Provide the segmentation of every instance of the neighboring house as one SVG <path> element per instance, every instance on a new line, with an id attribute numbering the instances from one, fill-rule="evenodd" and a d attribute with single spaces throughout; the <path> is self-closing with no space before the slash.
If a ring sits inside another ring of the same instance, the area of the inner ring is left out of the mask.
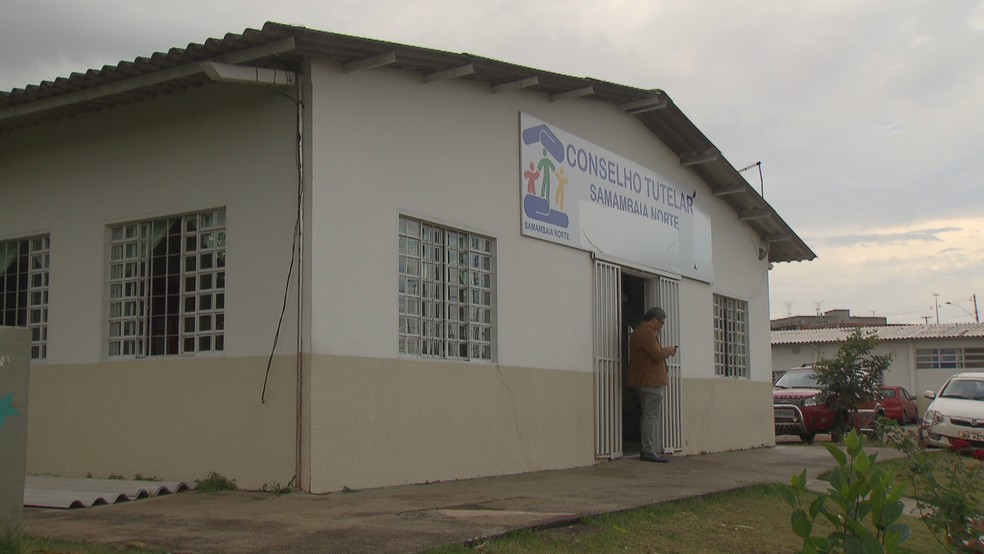
<path id="1" fill-rule="evenodd" d="M 948 377 L 961 371 L 984 371 L 984 324 L 978 323 L 954 324 L 897 325 L 875 327 L 865 327 L 860 329 L 865 335 L 875 333 L 879 340 L 872 354 L 892 356 L 892 362 L 884 377 L 885 384 L 904 387 L 917 398 L 921 414 L 930 401 L 922 396 L 926 390 L 937 391 Z M 772 332 L 772 365 L 775 379 L 787 369 L 815 362 L 821 358 L 833 358 L 842 344 L 855 329 L 837 328 Z"/>
<path id="2" fill-rule="evenodd" d="M 771 320 L 771 330 L 788 330 L 822 328 L 883 326 L 887 325 L 887 318 L 883 317 L 852 316 L 848 309 L 839 309 L 826 311 L 822 315 L 808 316 L 794 316 Z"/>
<path id="3" fill-rule="evenodd" d="M 665 415 L 666 447 L 681 455 L 774 445 L 770 377 L 768 269 L 772 263 L 810 260 L 816 256 L 664 93 L 544 71 L 488 59 L 269 23 L 265 27 L 0 94 L 0 262 L 3 323 L 30 327 L 33 333 L 28 472 L 63 475 L 143 474 L 190 481 L 214 470 L 250 489 L 296 479 L 302 489 L 319 492 L 582 466 L 638 451 L 634 396 L 623 386 L 623 345 L 645 307 L 660 304 L 670 313 L 663 342 L 678 345 Z"/>

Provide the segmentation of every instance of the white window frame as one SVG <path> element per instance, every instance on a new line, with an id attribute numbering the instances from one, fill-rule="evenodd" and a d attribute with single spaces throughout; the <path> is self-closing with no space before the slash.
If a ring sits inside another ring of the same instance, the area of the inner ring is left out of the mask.
<path id="1" fill-rule="evenodd" d="M 964 347 L 947 347 L 943 348 L 934 348 L 916 349 L 916 369 L 968 369 L 975 370 L 984 369 L 984 348 Z"/>
<path id="2" fill-rule="evenodd" d="M 29 237 L 0 241 L 0 325 L 26 327 L 31 330 L 31 360 L 43 360 L 47 358 L 49 276 L 50 256 L 50 235 L 44 234 Z M 11 280 L 6 272 L 12 267 L 16 273 L 15 279 Z"/>
<path id="3" fill-rule="evenodd" d="M 107 285 L 108 304 L 107 319 L 107 357 L 175 356 L 224 351 L 225 272 L 226 238 L 225 209 L 219 208 L 193 213 L 169 216 L 115 225 L 109 227 Z"/>
<path id="4" fill-rule="evenodd" d="M 748 302 L 718 294 L 714 294 L 713 302 L 714 344 L 714 353 L 715 375 L 721 377 L 750 379 L 748 323 L 747 317 L 748 311 Z"/>
<path id="5" fill-rule="evenodd" d="M 399 219 L 398 324 L 398 350 L 401 355 L 439 359 L 493 361 L 495 354 L 495 240 L 486 236 L 401 215 Z"/>

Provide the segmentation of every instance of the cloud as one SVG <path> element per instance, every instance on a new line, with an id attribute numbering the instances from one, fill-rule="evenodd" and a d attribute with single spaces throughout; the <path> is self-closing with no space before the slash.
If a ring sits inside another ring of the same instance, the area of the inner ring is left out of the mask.
<path id="1" fill-rule="evenodd" d="M 981 2 L 980 4 L 970 17 L 968 22 L 970 27 L 974 30 L 984 32 L 984 2 Z"/>
<path id="2" fill-rule="evenodd" d="M 945 233 L 960 232 L 961 228 L 949 227 L 942 227 L 916 230 L 879 233 L 869 233 L 838 235 L 819 239 L 819 243 L 828 246 L 873 245 L 881 245 L 906 244 L 910 242 L 944 242 L 940 235 Z"/>
<path id="3" fill-rule="evenodd" d="M 770 273 L 772 317 L 784 317 L 790 308 L 795 315 L 815 313 L 818 305 L 824 309 L 850 309 L 860 315 L 876 314 L 888 317 L 890 323 L 922 323 L 927 315 L 935 319 L 934 300 L 957 302 L 984 288 L 984 215 L 972 218 L 925 221 L 909 227 L 895 226 L 873 227 L 860 231 L 832 229 L 812 240 L 819 258 L 813 262 L 794 264 L 777 264 Z M 941 321 L 966 321 L 966 315 L 947 307 L 941 311 Z"/>

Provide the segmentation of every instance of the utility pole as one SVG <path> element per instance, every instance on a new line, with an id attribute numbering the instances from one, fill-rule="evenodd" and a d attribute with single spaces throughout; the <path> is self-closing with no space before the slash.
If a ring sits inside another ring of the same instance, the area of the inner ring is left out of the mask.
<path id="1" fill-rule="evenodd" d="M 976 295 L 976 293 L 973 293 L 971 299 L 973 304 L 974 310 L 975 323 L 976 322 L 980 322 L 977 302 Z"/>
<path id="2" fill-rule="evenodd" d="M 933 293 L 934 299 L 934 303 L 936 315 L 936 324 L 939 324 L 939 306 L 938 299 L 939 293 Z"/>

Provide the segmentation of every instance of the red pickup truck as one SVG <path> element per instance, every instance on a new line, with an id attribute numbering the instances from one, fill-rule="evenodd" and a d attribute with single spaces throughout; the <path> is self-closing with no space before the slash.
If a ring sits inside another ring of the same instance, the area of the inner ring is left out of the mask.
<path id="1" fill-rule="evenodd" d="M 773 391 L 775 435 L 798 435 L 804 442 L 811 443 L 817 433 L 828 433 L 836 427 L 842 426 L 849 421 L 850 416 L 847 412 L 835 413 L 824 399 L 821 391 L 816 382 L 812 365 L 788 370 L 775 382 Z M 879 416 L 884 415 L 884 409 L 879 401 L 859 406 L 858 414 L 862 430 L 869 430 L 873 428 L 873 423 Z"/>

